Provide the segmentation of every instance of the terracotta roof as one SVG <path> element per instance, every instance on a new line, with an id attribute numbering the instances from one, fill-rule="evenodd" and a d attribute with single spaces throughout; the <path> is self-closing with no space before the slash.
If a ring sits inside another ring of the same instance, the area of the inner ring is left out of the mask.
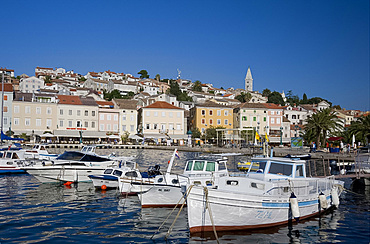
<path id="1" fill-rule="evenodd" d="M 162 101 L 158 101 L 154 103 L 143 108 L 153 108 L 170 109 L 178 109 L 182 110 L 184 109 L 175 106 L 166 102 Z"/>
<path id="2" fill-rule="evenodd" d="M 98 106 L 94 98 L 92 97 L 80 97 L 80 100 L 83 105 L 94 106 Z"/>
<path id="3" fill-rule="evenodd" d="M 58 95 L 57 97 L 59 100 L 58 104 L 65 104 L 78 105 L 82 105 L 82 103 L 79 96 L 67 95 Z"/>
<path id="4" fill-rule="evenodd" d="M 39 67 L 37 65 L 36 69 L 42 69 L 53 70 L 53 68 L 49 68 Z"/>
<path id="5" fill-rule="evenodd" d="M 113 99 L 113 102 L 117 105 L 119 109 L 135 109 L 136 111 L 137 107 L 137 102 L 138 102 L 137 100 L 127 99 Z"/>
<path id="6" fill-rule="evenodd" d="M 9 71 L 14 72 L 14 70 L 12 69 L 8 69 L 4 67 L 5 68 L 1 67 L 0 70 L 1 71 Z"/>
<path id="7" fill-rule="evenodd" d="M 108 101 L 96 101 L 96 102 L 99 106 L 100 107 L 104 107 L 108 106 L 111 107 L 112 106 L 113 108 L 114 104 L 115 103 Z"/>
<path id="8" fill-rule="evenodd" d="M 13 88 L 12 84 L 8 83 L 4 83 L 4 92 L 13 92 Z M 2 91 L 2 85 L 0 85 L 0 91 Z"/>
<path id="9" fill-rule="evenodd" d="M 231 108 L 231 107 L 223 105 L 210 101 L 206 101 L 206 102 L 199 104 L 196 105 L 196 107 L 212 107 L 227 108 Z"/>
<path id="10" fill-rule="evenodd" d="M 266 108 L 271 109 L 284 109 L 279 105 L 271 103 L 262 103 Z"/>

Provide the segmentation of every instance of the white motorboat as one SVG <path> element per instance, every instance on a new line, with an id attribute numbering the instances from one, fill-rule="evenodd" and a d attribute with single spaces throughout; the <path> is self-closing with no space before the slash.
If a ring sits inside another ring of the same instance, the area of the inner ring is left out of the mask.
<path id="1" fill-rule="evenodd" d="M 228 175 L 226 164 L 227 160 L 219 157 L 205 157 L 188 160 L 182 175 L 171 173 L 171 170 L 177 151 L 176 149 L 172 156 L 165 175 L 156 173 L 154 177 L 144 178 L 138 179 L 123 177 L 120 178 L 120 192 L 137 192 L 140 199 L 142 207 L 173 207 L 177 205 L 185 204 L 184 193 L 185 193 L 187 184 L 193 184 L 211 187 L 212 186 L 217 186 L 220 177 Z"/>
<path id="2" fill-rule="evenodd" d="M 338 206 L 340 194 L 343 188 L 343 182 L 335 180 L 333 176 L 324 178 L 306 178 L 305 161 L 286 158 L 262 157 L 260 158 L 252 158 L 247 174 L 240 174 L 236 176 L 230 176 L 220 177 L 216 187 L 208 187 L 193 185 L 189 191 L 187 199 L 188 222 L 191 233 L 214 231 L 231 231 L 249 229 L 262 228 L 284 224 L 294 220 L 304 219 L 322 212 L 334 206 Z"/>
<path id="3" fill-rule="evenodd" d="M 19 167 L 20 162 L 25 159 L 24 154 L 25 156 L 25 152 L 20 150 L 9 150 L 5 151 L 2 151 L 2 156 L 0 159 L 0 174 L 4 174 L 21 173 L 25 173 L 25 171 Z"/>
<path id="4" fill-rule="evenodd" d="M 25 165 L 20 168 L 37 178 L 40 182 L 44 183 L 59 182 L 92 182 L 88 175 L 93 175 L 102 174 L 107 167 L 120 164 L 118 160 L 114 160 L 108 157 L 100 156 L 96 154 L 84 153 L 80 151 L 67 151 L 62 154 L 58 156 L 55 160 L 47 160 L 43 161 L 41 165 L 40 164 L 32 165 Z"/>
<path id="5" fill-rule="evenodd" d="M 370 145 L 367 146 L 363 147 L 362 147 L 357 150 L 357 154 L 355 158 L 355 162 L 352 167 L 350 171 L 347 172 L 350 173 L 359 173 L 370 174 Z"/>
<path id="6" fill-rule="evenodd" d="M 46 149 L 46 144 L 36 144 L 31 148 L 33 149 L 22 149 L 25 153 L 25 158 L 28 159 L 35 159 L 46 160 L 50 160 L 54 159 L 59 155 L 57 154 L 50 154 Z"/>
<path id="7" fill-rule="evenodd" d="M 136 165 L 136 163 L 131 161 L 125 160 L 126 161 L 121 161 L 119 165 L 113 167 L 109 167 L 104 170 L 103 174 L 95 175 L 90 175 L 88 176 L 92 181 L 95 187 L 95 188 L 104 190 L 107 189 L 118 188 L 118 181 L 119 177 L 123 176 L 128 177 L 139 177 L 140 173 Z"/>

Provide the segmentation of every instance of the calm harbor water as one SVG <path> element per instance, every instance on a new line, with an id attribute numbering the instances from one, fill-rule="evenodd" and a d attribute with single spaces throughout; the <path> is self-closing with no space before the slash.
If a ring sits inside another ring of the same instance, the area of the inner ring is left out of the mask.
<path id="1" fill-rule="evenodd" d="M 92 183 L 81 183 L 70 188 L 62 185 L 52 184 L 41 184 L 33 176 L 25 175 L 0 175 L 0 243 L 167 243 L 215 243 L 213 236 L 190 236 L 187 225 L 186 208 L 180 215 L 167 239 L 165 237 L 168 230 L 175 218 L 177 210 L 170 217 L 161 230 L 157 231 L 159 227 L 170 213 L 172 209 L 141 209 L 137 196 L 122 197 L 114 190 L 104 192 L 95 190 Z M 366 189 L 358 194 L 346 192 L 341 196 L 341 204 L 338 209 L 323 216 L 304 221 L 292 227 L 285 226 L 255 231 L 228 233 L 219 233 L 220 243 L 370 243 L 370 189 Z M 171 155 L 172 151 L 148 150 L 126 150 L 118 152 L 122 156 L 128 156 L 137 155 L 136 160 L 144 170 L 150 165 L 160 164 L 164 170 Z M 194 156 L 195 154 L 180 152 L 180 158 L 175 166 L 175 171 L 181 172 L 186 159 Z M 350 189 L 350 180 L 346 180 L 345 187 Z"/>

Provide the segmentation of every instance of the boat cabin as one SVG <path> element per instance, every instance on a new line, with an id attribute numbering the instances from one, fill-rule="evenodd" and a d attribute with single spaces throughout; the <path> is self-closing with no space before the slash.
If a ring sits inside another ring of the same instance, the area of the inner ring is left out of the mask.
<path id="1" fill-rule="evenodd" d="M 286 158 L 271 158 L 254 158 L 250 164 L 247 174 L 248 178 L 249 177 L 260 179 L 267 178 L 271 179 L 292 178 L 306 178 L 305 164 L 305 160 L 297 160 Z"/>
<path id="2" fill-rule="evenodd" d="M 81 150 L 82 153 L 93 154 L 95 154 L 96 148 L 96 146 L 94 145 L 85 145 Z"/>
<path id="3" fill-rule="evenodd" d="M 220 174 L 220 176 L 229 174 L 228 173 L 226 164 L 227 160 L 226 159 L 194 159 L 186 161 L 186 165 L 183 174 L 189 177 L 208 174 L 216 174 L 214 173 Z"/>

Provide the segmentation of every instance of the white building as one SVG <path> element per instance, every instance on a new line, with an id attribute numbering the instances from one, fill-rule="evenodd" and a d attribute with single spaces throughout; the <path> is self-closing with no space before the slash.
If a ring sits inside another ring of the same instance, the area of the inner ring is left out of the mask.
<path id="1" fill-rule="evenodd" d="M 21 92 L 25 92 L 30 93 L 34 92 L 42 88 L 44 88 L 44 80 L 38 78 L 34 76 L 27 78 L 23 78 L 20 80 L 19 89 Z"/>

